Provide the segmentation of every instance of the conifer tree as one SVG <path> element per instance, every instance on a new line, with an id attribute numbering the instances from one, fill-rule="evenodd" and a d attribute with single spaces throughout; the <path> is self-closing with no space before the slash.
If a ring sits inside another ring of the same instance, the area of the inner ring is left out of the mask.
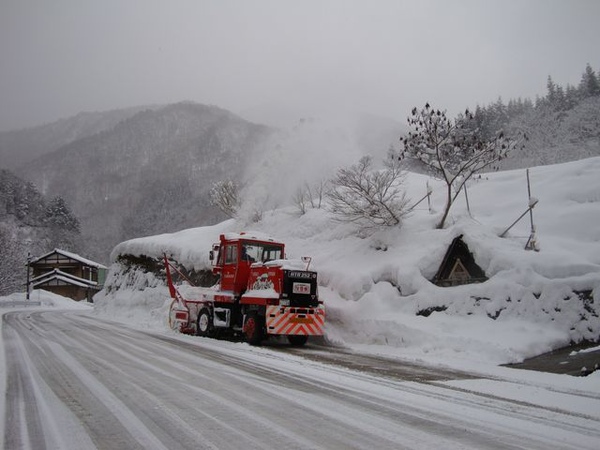
<path id="1" fill-rule="evenodd" d="M 579 90 L 582 97 L 586 98 L 600 95 L 600 82 L 599 78 L 595 73 L 589 63 L 588 63 L 584 72 L 579 86 Z"/>
<path id="2" fill-rule="evenodd" d="M 46 223 L 51 226 L 67 231 L 79 233 L 80 229 L 79 221 L 67 205 L 63 197 L 57 196 L 49 202 L 46 208 Z"/>

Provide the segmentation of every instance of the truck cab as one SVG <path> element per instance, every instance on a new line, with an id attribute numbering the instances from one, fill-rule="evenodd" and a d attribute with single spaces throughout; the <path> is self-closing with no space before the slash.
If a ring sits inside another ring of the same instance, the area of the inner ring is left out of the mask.
<path id="1" fill-rule="evenodd" d="M 248 288 L 248 282 L 250 274 L 250 267 L 256 263 L 264 263 L 276 260 L 283 260 L 285 256 L 285 247 L 283 243 L 276 242 L 269 238 L 260 239 L 255 236 L 241 234 L 220 235 L 220 243 L 213 246 L 212 259 L 216 264 L 213 268 L 213 272 L 220 275 L 220 290 L 225 291 L 230 291 L 234 297 L 240 297 Z M 218 255 L 215 262 L 215 250 Z"/>

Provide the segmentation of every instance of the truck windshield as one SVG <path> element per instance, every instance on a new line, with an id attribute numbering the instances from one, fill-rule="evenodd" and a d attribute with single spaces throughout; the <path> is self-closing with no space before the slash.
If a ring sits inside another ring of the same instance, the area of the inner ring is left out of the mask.
<path id="1" fill-rule="evenodd" d="M 265 262 L 283 258 L 283 246 L 271 244 L 252 242 L 242 242 L 241 259 L 242 261 L 253 262 Z"/>

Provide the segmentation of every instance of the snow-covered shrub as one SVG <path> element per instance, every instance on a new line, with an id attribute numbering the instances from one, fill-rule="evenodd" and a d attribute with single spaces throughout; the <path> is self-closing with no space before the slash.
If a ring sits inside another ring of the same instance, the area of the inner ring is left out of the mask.
<path id="1" fill-rule="evenodd" d="M 397 161 L 391 158 L 385 162 L 385 169 L 377 171 L 372 169 L 372 160 L 371 156 L 364 156 L 358 163 L 347 168 L 340 168 L 331 182 L 331 188 L 327 193 L 331 210 L 339 220 L 358 224 L 361 228 L 380 227 L 387 227 L 401 225 L 402 219 L 408 212 L 408 200 L 402 186 L 403 174 Z"/>
<path id="2" fill-rule="evenodd" d="M 230 180 L 223 180 L 214 183 L 210 192 L 210 200 L 212 205 L 217 207 L 225 214 L 231 218 L 235 218 L 240 205 L 238 184 Z"/>

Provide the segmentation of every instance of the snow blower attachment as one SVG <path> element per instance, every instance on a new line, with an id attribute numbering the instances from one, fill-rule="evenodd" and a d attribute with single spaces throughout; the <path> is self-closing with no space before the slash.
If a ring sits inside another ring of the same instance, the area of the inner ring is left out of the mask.
<path id="1" fill-rule="evenodd" d="M 183 276 L 165 256 L 164 260 L 170 294 L 173 300 L 169 312 L 169 325 L 172 329 L 185 333 L 208 337 L 242 334 L 251 345 L 258 345 L 270 336 L 286 336 L 291 345 L 302 346 L 307 342 L 309 336 L 323 336 L 325 313 L 323 303 L 318 299 L 317 272 L 309 271 L 310 259 L 305 257 L 300 261 L 285 260 L 284 244 L 265 237 L 256 237 L 244 233 L 236 234 L 221 234 L 219 243 L 214 244 L 209 256 L 213 266 L 213 273 L 219 275 L 219 282 L 211 288 L 192 287 L 190 283 L 175 288 L 171 274 L 171 269 Z"/>

